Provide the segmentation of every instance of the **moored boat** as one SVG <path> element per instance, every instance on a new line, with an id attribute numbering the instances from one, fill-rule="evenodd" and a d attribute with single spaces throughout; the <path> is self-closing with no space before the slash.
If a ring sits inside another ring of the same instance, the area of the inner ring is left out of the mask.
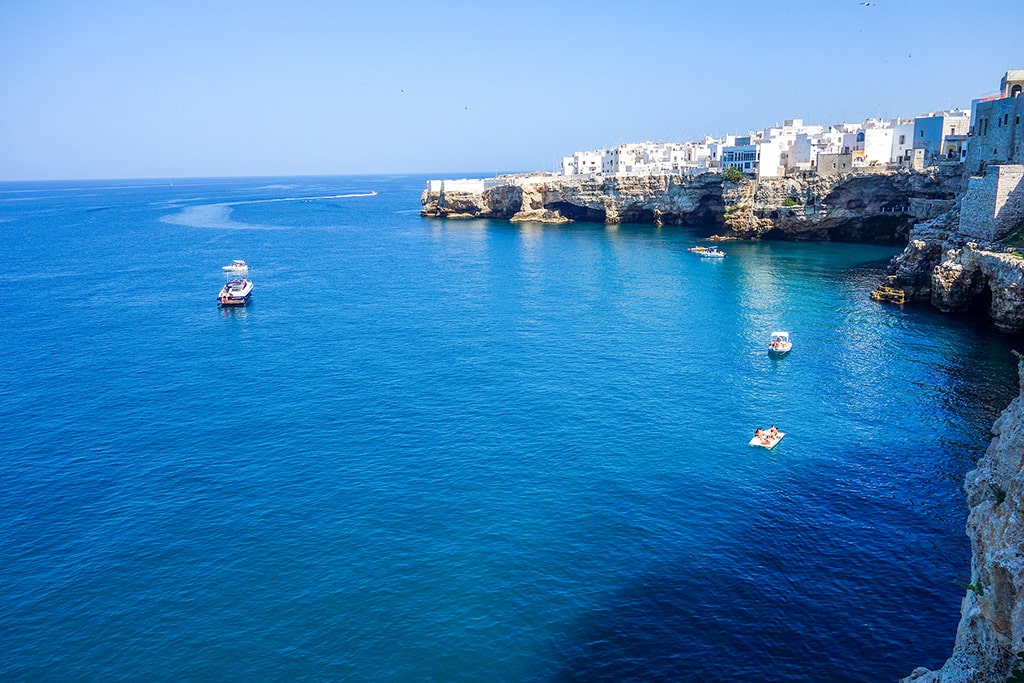
<path id="1" fill-rule="evenodd" d="M 223 266 L 222 268 L 225 272 L 237 274 L 246 274 L 248 271 L 248 264 L 243 260 L 239 260 L 235 259 L 230 265 Z"/>
<path id="2" fill-rule="evenodd" d="M 768 347 L 769 353 L 778 356 L 782 356 L 788 353 L 792 349 L 792 344 L 789 337 L 789 333 L 784 331 L 775 331 L 771 333 L 771 340 Z"/>
<path id="3" fill-rule="evenodd" d="M 249 303 L 254 284 L 246 278 L 228 280 L 218 294 L 218 306 L 222 307 L 233 306 L 244 306 Z"/>
<path id="4" fill-rule="evenodd" d="M 710 247 L 699 252 L 702 257 L 715 258 L 724 258 L 726 255 L 726 253 L 716 247 Z"/>

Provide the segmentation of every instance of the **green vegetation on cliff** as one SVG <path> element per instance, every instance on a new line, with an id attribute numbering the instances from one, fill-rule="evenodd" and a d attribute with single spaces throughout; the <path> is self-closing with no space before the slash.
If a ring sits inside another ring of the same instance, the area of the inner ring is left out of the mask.
<path id="1" fill-rule="evenodd" d="M 722 173 L 722 178 L 724 181 L 736 183 L 740 182 L 745 179 L 744 173 L 737 168 L 731 167 L 726 169 Z"/>

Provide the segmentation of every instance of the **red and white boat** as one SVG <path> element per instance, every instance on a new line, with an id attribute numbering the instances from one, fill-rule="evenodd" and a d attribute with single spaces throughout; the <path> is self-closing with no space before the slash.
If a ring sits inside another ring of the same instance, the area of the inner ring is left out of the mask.
<path id="1" fill-rule="evenodd" d="M 244 306 L 249 303 L 254 284 L 249 280 L 245 278 L 228 280 L 218 294 L 218 306 L 222 307 L 235 306 Z"/>

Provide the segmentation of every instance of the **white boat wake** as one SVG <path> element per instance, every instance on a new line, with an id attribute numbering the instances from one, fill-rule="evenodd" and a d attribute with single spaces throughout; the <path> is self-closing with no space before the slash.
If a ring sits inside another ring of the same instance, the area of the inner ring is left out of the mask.
<path id="1" fill-rule="evenodd" d="M 177 213 L 161 217 L 160 222 L 190 227 L 241 230 L 276 230 L 287 229 L 291 226 L 255 224 L 236 221 L 231 218 L 232 207 L 251 204 L 283 202 L 312 201 L 377 196 L 376 190 L 366 193 L 354 193 L 333 195 L 292 197 L 224 202 L 185 207 Z"/>
<path id="2" fill-rule="evenodd" d="M 306 201 L 362 197 L 377 196 L 377 191 L 372 191 L 367 193 L 355 193 L 332 195 L 316 196 L 276 198 L 270 199 L 246 200 L 222 203 L 225 206 L 232 206 L 248 204 L 268 203 L 277 202 Z"/>

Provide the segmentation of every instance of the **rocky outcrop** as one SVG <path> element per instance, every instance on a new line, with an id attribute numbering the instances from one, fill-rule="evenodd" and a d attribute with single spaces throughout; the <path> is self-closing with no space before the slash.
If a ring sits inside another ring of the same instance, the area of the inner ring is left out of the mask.
<path id="1" fill-rule="evenodd" d="M 721 175 L 710 173 L 692 177 L 673 175 L 626 176 L 513 176 L 480 183 L 480 192 L 424 190 L 421 215 L 451 218 L 502 218 L 520 221 L 563 222 L 568 220 L 613 223 L 625 222 L 664 225 L 707 225 L 729 237 L 744 239 L 829 240 L 896 243 L 904 240 L 910 227 L 949 208 L 960 187 L 960 174 L 939 168 L 923 172 L 898 171 L 840 176 L 767 179 L 757 181 L 725 182 Z"/>
<path id="2" fill-rule="evenodd" d="M 958 208 L 954 206 L 949 212 L 914 226 L 909 232 L 907 244 L 903 251 L 890 262 L 887 276 L 871 295 L 875 300 L 890 301 L 901 304 L 919 302 L 930 303 L 932 291 L 932 272 L 941 261 L 946 250 L 960 247 L 965 243 L 956 233 L 959 214 Z"/>
<path id="3" fill-rule="evenodd" d="M 962 248 L 949 250 L 944 254 L 945 258 L 932 272 L 932 304 L 944 312 L 957 312 L 982 307 L 998 328 L 1009 333 L 1024 333 L 1024 258 L 1012 252 L 986 250 L 973 243 L 967 243 Z"/>
<path id="4" fill-rule="evenodd" d="M 726 221 L 734 234 L 746 238 L 903 243 L 911 226 L 947 211 L 952 207 L 961 182 L 958 171 L 944 167 L 923 172 L 902 171 L 834 176 L 810 176 L 800 179 L 789 178 L 763 179 L 755 183 L 743 183 L 726 191 Z"/>
<path id="5" fill-rule="evenodd" d="M 421 215 L 451 218 L 497 218 L 562 222 L 566 220 L 611 223 L 628 222 L 666 224 L 691 224 L 702 223 L 721 224 L 723 211 L 721 178 L 713 173 L 690 178 L 674 175 L 593 177 L 509 177 L 506 183 L 477 193 L 423 191 Z"/>
<path id="6" fill-rule="evenodd" d="M 1024 257 L 1014 249 L 998 244 L 980 244 L 970 241 L 958 232 L 959 210 L 955 207 L 947 213 L 914 227 L 910 232 L 907 246 L 889 265 L 887 276 L 871 295 L 875 299 L 900 303 L 928 302 L 941 311 L 949 313 L 978 312 L 987 315 L 1001 331 L 1016 334 L 1024 333 Z"/>
<path id="7" fill-rule="evenodd" d="M 1000 416 L 993 426 L 994 438 L 975 470 L 967 474 L 965 487 L 969 509 L 967 531 L 972 547 L 971 575 L 961 607 L 961 617 L 953 653 L 940 670 L 916 669 L 903 683 L 990 683 L 1024 679 L 1024 364 L 1019 364 L 1021 393 Z"/>

